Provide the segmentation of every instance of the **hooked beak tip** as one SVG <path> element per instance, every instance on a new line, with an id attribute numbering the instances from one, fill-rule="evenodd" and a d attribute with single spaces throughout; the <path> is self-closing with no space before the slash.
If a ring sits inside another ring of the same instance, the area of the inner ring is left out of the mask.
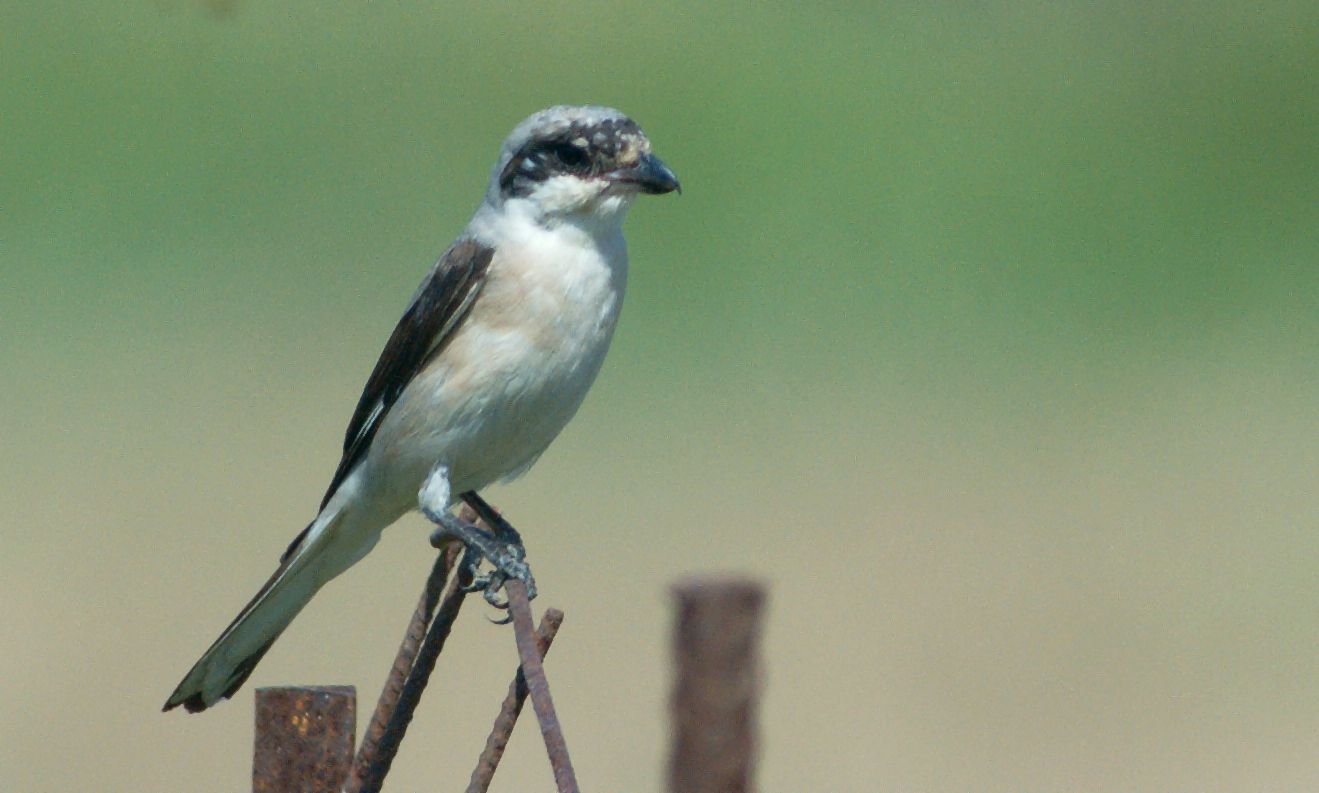
<path id="1" fill-rule="evenodd" d="M 614 174 L 615 181 L 637 185 L 642 192 L 655 195 L 676 192 L 681 194 L 682 190 L 680 182 L 674 173 L 659 158 L 645 153 L 634 166 Z"/>

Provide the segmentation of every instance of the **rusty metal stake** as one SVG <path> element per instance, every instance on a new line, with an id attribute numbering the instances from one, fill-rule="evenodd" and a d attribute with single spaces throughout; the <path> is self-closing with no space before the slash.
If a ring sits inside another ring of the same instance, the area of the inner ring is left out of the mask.
<path id="1" fill-rule="evenodd" d="M 520 659 L 529 694 L 536 712 L 559 793 L 580 793 L 567 747 L 555 710 L 538 649 L 526 587 L 521 580 L 511 579 L 505 582 L 504 589 L 508 599 L 510 612 L 513 618 L 515 636 Z"/>
<path id="2" fill-rule="evenodd" d="M 674 723 L 668 782 L 671 793 L 749 793 L 754 790 L 753 775 L 756 744 L 756 699 L 759 683 L 758 641 L 765 590 L 758 582 L 736 578 L 711 577 L 686 580 L 673 588 L 677 609 L 674 639 L 676 678 L 671 704 Z"/>
<path id="3" fill-rule="evenodd" d="M 559 793 L 578 793 L 579 790 L 562 730 L 559 724 L 540 656 L 526 585 L 517 578 L 504 581 L 504 588 L 512 621 L 522 669 L 544 739 Z M 505 534 L 517 534 L 497 510 L 473 491 L 462 495 L 464 502 L 471 508 L 490 526 L 497 526 Z"/>
<path id="4" fill-rule="evenodd" d="M 350 686 L 259 687 L 256 691 L 256 707 L 253 770 L 253 793 L 337 793 L 351 769 L 356 725 L 355 690 Z"/>
<path id="5" fill-rule="evenodd" d="M 414 663 L 454 565 L 461 551 L 455 546 L 438 555 L 427 580 L 421 596 L 409 624 L 353 765 L 352 773 L 344 788 L 344 793 L 361 793 L 366 771 L 376 762 L 379 746 L 398 703 L 405 683 Z"/>
<path id="6" fill-rule="evenodd" d="M 466 793 L 484 793 L 488 790 L 528 694 L 526 678 L 520 665 L 510 685 L 509 690 L 469 782 Z M 536 633 L 537 650 L 541 659 L 545 657 L 562 623 L 564 615 L 559 609 L 550 608 L 545 611 Z"/>
<path id="7" fill-rule="evenodd" d="M 377 743 L 375 758 L 360 771 L 360 793 L 378 793 L 397 753 L 433 669 L 466 596 L 461 588 L 467 583 L 462 573 L 452 578 L 417 654 L 415 661 L 400 690 L 386 725 Z"/>

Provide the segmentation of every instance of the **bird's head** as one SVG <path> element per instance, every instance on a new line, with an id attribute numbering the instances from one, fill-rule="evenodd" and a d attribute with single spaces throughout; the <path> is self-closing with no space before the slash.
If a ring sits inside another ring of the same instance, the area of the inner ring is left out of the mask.
<path id="1" fill-rule="evenodd" d="M 556 106 L 534 114 L 517 126 L 503 144 L 500 158 L 492 175 L 487 200 L 492 206 L 514 206 L 533 215 L 539 222 L 586 222 L 590 224 L 619 220 L 639 193 L 660 194 L 680 190 L 679 180 L 665 164 L 652 154 L 650 142 L 634 121 L 615 109 L 592 106 Z"/>

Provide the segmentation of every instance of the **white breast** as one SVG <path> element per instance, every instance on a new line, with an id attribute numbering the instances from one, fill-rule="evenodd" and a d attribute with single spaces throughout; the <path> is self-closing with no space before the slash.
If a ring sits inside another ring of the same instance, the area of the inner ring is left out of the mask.
<path id="1" fill-rule="evenodd" d="M 401 512 L 413 507 L 420 483 L 438 463 L 449 466 L 454 495 L 517 475 L 530 466 L 575 414 L 602 365 L 619 313 L 626 284 L 627 256 L 621 233 L 598 235 L 573 227 L 545 228 L 534 223 L 516 224 L 505 222 L 483 286 L 468 315 L 444 349 L 408 387 L 386 417 L 368 455 L 369 480 L 386 488 Z"/>

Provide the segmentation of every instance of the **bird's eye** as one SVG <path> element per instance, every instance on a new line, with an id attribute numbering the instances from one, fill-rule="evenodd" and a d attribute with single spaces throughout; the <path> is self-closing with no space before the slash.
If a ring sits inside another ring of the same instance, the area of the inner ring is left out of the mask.
<path id="1" fill-rule="evenodd" d="M 555 158 L 564 166 L 570 169 L 576 169 L 581 168 L 588 163 L 588 158 L 586 152 L 579 147 L 569 144 L 556 144 L 552 150 Z"/>

